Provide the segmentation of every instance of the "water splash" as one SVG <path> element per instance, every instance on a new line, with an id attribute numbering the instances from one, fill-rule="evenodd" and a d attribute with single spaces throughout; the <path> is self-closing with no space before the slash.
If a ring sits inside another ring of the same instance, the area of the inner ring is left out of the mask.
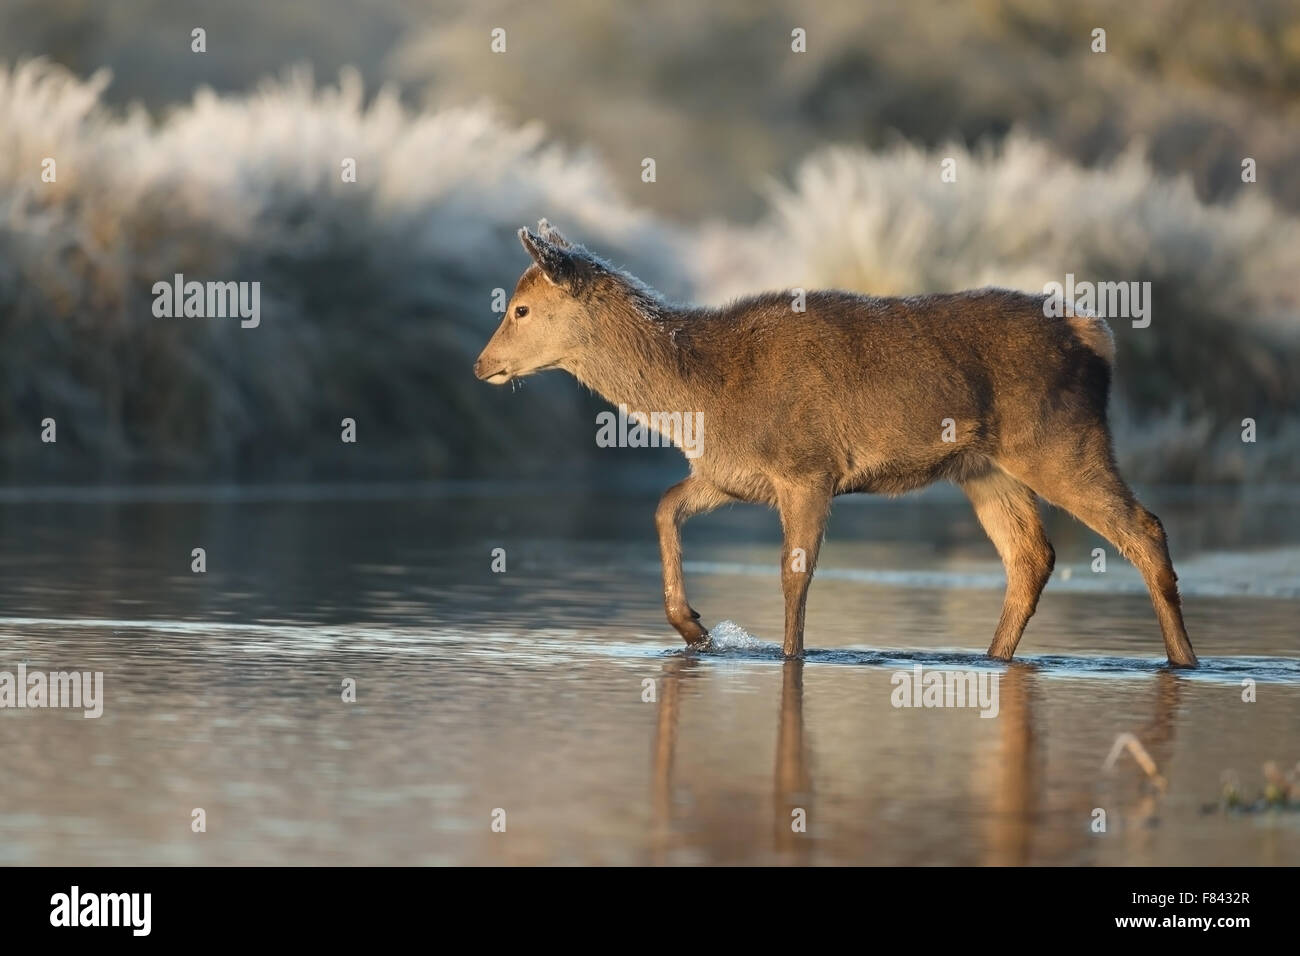
<path id="1" fill-rule="evenodd" d="M 780 647 L 760 639 L 746 631 L 742 626 L 731 620 L 725 620 L 710 629 L 711 654 L 724 654 L 738 652 L 760 654 L 771 652 L 780 653 Z"/>

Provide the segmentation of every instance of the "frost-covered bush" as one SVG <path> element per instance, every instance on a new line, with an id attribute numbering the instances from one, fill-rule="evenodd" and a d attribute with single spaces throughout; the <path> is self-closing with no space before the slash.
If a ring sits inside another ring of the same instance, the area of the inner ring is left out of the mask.
<path id="1" fill-rule="evenodd" d="M 40 60 L 0 70 L 0 474 L 10 481 L 51 477 L 494 476 L 608 466 L 591 442 L 594 401 L 564 375 L 541 376 L 512 389 L 492 389 L 474 380 L 469 366 L 497 323 L 492 291 L 511 287 L 527 261 L 514 230 L 543 216 L 673 297 L 723 298 L 777 286 L 840 287 L 891 295 L 996 284 L 1034 290 L 1065 279 L 1152 282 L 1152 323 L 1144 330 L 1113 320 L 1119 347 L 1116 423 L 1124 464 L 1142 480 L 1295 479 L 1300 470 L 1300 226 L 1249 186 L 1231 203 L 1200 202 L 1188 182 L 1153 173 L 1139 144 L 1111 164 L 1083 167 L 1024 134 L 1012 134 L 996 149 L 817 150 L 797 168 L 792 185 L 771 187 L 767 214 L 754 226 L 671 227 L 623 200 L 601 161 L 550 144 L 539 127 L 507 124 L 486 106 L 414 111 L 387 89 L 367 98 L 355 74 L 323 88 L 297 73 L 241 96 L 204 93 L 160 118 L 105 107 L 106 74 L 83 80 Z M 255 330 L 232 320 L 154 317 L 152 286 L 178 273 L 191 280 L 260 282 L 262 322 Z M 58 421 L 58 445 L 39 441 L 44 418 Z M 343 418 L 357 420 L 357 445 L 339 441 Z M 1244 418 L 1257 420 L 1258 442 L 1240 442 Z M 955 159 L 956 182 L 941 180 L 940 161 Z M 342 162 L 355 159 L 356 182 L 343 182 Z M 43 182 L 44 161 L 53 160 L 58 178 Z"/>
<path id="2" fill-rule="evenodd" d="M 590 442 L 589 428 L 573 422 L 581 391 L 566 379 L 529 382 L 527 399 L 477 383 L 469 368 L 501 316 L 492 311 L 494 288 L 510 290 L 527 261 L 514 232 L 544 215 L 653 280 L 672 286 L 674 239 L 665 228 L 620 200 L 596 159 L 550 147 L 538 127 L 506 125 L 485 107 L 413 113 L 389 90 L 367 101 L 357 77 L 345 73 L 337 87 L 318 88 L 301 73 L 244 96 L 218 97 L 206 91 L 156 124 L 139 112 L 114 116 L 99 103 L 106 76 L 83 81 L 38 60 L 0 73 L 0 291 L 0 449 L 11 479 L 42 469 L 207 475 L 499 474 Z M 189 280 L 261 282 L 261 325 L 247 330 L 233 320 L 154 317 L 152 287 L 177 273 Z M 41 446 L 39 422 L 49 416 L 58 422 L 58 446 Z M 357 445 L 340 442 L 340 420 L 357 420 Z M 356 182 L 343 182 L 343 160 L 356 160 Z M 45 158 L 55 160 L 56 181 L 41 181 Z M 525 434 L 528 447 L 510 451 Z"/>

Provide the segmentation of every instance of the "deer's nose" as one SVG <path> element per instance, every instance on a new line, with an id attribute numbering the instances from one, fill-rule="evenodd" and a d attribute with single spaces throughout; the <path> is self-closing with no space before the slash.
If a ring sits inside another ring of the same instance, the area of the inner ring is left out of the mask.
<path id="1" fill-rule="evenodd" d="M 497 361 L 487 360 L 481 355 L 474 365 L 473 370 L 476 377 L 480 380 L 488 380 L 493 378 L 498 375 L 504 374 L 505 368 L 503 364 Z"/>

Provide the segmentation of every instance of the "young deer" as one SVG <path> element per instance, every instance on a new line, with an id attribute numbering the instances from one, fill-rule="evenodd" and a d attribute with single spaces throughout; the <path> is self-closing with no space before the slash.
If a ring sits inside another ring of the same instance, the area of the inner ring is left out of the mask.
<path id="1" fill-rule="evenodd" d="M 762 294 L 716 309 L 671 306 L 638 280 L 567 241 L 543 219 L 537 233 L 520 229 L 520 239 L 534 261 L 520 277 L 502 323 L 474 365 L 477 378 L 498 385 L 545 369 L 562 368 L 612 402 L 634 409 L 700 411 L 708 431 L 687 478 L 665 492 L 656 512 L 668 620 L 690 646 L 707 645 L 708 633 L 687 601 L 681 564 L 680 527 L 686 519 L 732 501 L 763 502 L 778 509 L 784 533 L 781 574 L 785 603 L 784 654 L 802 653 L 806 597 L 833 496 L 857 492 L 899 494 L 944 479 L 961 486 L 1005 564 L 1007 579 L 1004 606 L 988 655 L 1010 660 L 1054 566 L 1054 553 L 1039 518 L 1037 496 L 1062 507 L 1112 542 L 1141 571 L 1155 607 L 1170 665 L 1189 667 L 1198 663 L 1183 625 L 1177 584 L 1161 522 L 1138 502 L 1117 471 L 1106 416 L 1114 347 L 1109 327 L 1098 317 L 1046 318 L 1044 296 L 994 289 L 887 299 L 831 290 L 808 293 L 802 314 L 788 292 Z"/>

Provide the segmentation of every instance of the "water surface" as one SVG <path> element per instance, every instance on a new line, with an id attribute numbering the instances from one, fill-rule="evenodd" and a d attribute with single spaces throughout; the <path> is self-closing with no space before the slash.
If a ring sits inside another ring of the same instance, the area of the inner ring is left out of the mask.
<path id="1" fill-rule="evenodd" d="M 685 531 L 691 601 L 715 632 L 713 653 L 687 654 L 662 618 L 652 497 L 479 486 L 369 489 L 167 489 L 95 495 L 11 490 L 0 496 L 0 669 L 103 671 L 105 704 L 99 720 L 68 710 L 0 709 L 0 864 L 840 863 L 1300 864 L 1300 813 L 1213 813 L 1228 772 L 1248 794 L 1263 790 L 1265 761 L 1287 769 L 1300 760 L 1300 499 L 1290 489 L 1234 495 L 1153 490 L 1145 498 L 1167 524 L 1184 589 L 1188 628 L 1204 667 L 1191 674 L 1165 670 L 1154 614 L 1133 568 L 1066 516 L 1048 516 L 1059 565 L 1011 667 L 983 658 L 999 613 L 1003 573 L 964 500 L 941 492 L 891 501 L 861 498 L 837 501 L 809 607 L 806 660 L 782 662 L 778 521 L 760 508 L 739 507 L 694 520 Z M 969 708 L 894 708 L 894 675 L 921 665 L 997 675 L 997 717 Z M 1118 734 L 1133 734 L 1153 760 L 1159 783 L 1128 754 L 1102 769 Z M 207 573 L 190 571 L 194 547 L 206 549 Z M 1094 547 L 1107 548 L 1106 573 L 1092 571 Z M 494 548 L 505 548 L 506 572 L 492 572 Z M 192 832 L 193 810 L 204 809 L 207 832 Z M 356 681 L 356 702 L 341 699 L 345 679 Z M 1242 702 L 1245 679 L 1255 681 L 1255 702 Z M 495 811 L 504 810 L 505 833 L 492 830 Z"/>

